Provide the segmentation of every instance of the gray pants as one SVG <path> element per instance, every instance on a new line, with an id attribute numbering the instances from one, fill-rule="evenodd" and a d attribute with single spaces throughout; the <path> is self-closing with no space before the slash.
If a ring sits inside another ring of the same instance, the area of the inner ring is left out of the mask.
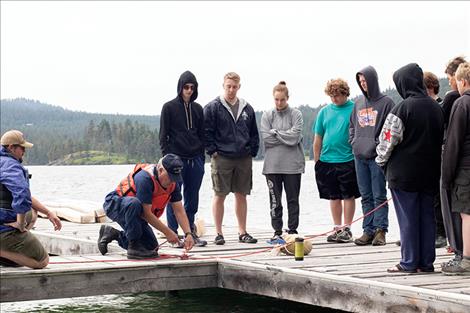
<path id="1" fill-rule="evenodd" d="M 441 207 L 443 220 L 446 233 L 450 247 L 454 250 L 456 254 L 462 255 L 463 249 L 462 226 L 462 222 L 461 218 L 460 213 L 452 212 L 451 207 L 451 196 L 450 191 L 440 188 L 441 202 Z"/>

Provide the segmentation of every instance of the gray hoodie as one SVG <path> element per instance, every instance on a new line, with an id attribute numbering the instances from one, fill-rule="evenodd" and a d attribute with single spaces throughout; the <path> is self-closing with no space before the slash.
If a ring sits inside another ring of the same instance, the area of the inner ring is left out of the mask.
<path id="1" fill-rule="evenodd" d="M 274 109 L 263 113 L 261 121 L 260 131 L 263 139 L 265 150 L 265 157 L 263 169 L 263 174 L 297 174 L 304 173 L 305 163 L 304 151 L 302 144 L 302 140 L 303 118 L 301 113 L 298 109 L 294 109 L 289 107 L 281 111 Z"/>
<path id="2" fill-rule="evenodd" d="M 371 65 L 359 71 L 356 75 L 356 80 L 363 93 L 365 98 L 363 104 L 356 103 L 350 118 L 349 135 L 349 141 L 352 147 L 354 156 L 361 159 L 370 159 L 376 157 L 376 147 L 379 141 L 378 138 L 383 125 L 388 114 L 395 104 L 392 99 L 380 92 L 378 81 L 378 76 L 376 71 Z M 367 85 L 368 92 L 364 91 L 360 84 L 359 79 L 360 74 L 364 75 Z"/>

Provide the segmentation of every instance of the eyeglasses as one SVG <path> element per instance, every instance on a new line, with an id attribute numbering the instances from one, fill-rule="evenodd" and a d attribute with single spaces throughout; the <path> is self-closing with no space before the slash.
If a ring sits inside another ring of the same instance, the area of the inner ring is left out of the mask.
<path id="1" fill-rule="evenodd" d="M 191 85 L 184 85 L 183 89 L 186 90 L 194 90 L 195 86 Z"/>

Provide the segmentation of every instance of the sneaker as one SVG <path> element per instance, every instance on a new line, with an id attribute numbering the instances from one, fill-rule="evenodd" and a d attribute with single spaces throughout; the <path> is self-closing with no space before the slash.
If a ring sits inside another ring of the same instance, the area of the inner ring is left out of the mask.
<path id="1" fill-rule="evenodd" d="M 386 234 L 385 230 L 378 228 L 377 228 L 375 232 L 374 237 L 372 241 L 372 245 L 375 246 L 381 246 L 386 244 L 386 237 L 385 239 Z"/>
<path id="2" fill-rule="evenodd" d="M 217 245 L 224 245 L 225 243 L 225 241 L 223 235 L 219 234 L 217 234 L 217 236 L 215 238 L 214 243 Z"/>
<path id="3" fill-rule="evenodd" d="M 297 230 L 287 230 L 287 233 L 290 234 L 298 234 Z"/>
<path id="4" fill-rule="evenodd" d="M 446 262 L 441 263 L 441 268 L 444 268 L 449 266 L 453 266 L 460 263 L 462 259 L 462 255 L 458 254 L 455 254 L 454 258 Z"/>
<path id="5" fill-rule="evenodd" d="M 470 259 L 466 258 L 461 258 L 463 259 L 459 262 L 454 264 L 455 265 L 450 265 L 442 268 L 442 272 L 444 275 L 448 275 L 452 276 L 457 275 L 466 276 L 470 276 Z"/>
<path id="6" fill-rule="evenodd" d="M 282 245 L 286 243 L 284 239 L 283 239 L 281 235 L 275 233 L 273 237 L 269 240 L 267 242 L 268 244 L 275 245 Z"/>
<path id="7" fill-rule="evenodd" d="M 373 236 L 368 234 L 365 232 L 363 232 L 362 236 L 354 240 L 354 243 L 359 246 L 369 245 L 373 243 L 372 242 L 374 238 Z"/>
<path id="8" fill-rule="evenodd" d="M 435 248 L 441 248 L 446 246 L 447 245 L 447 241 L 446 237 L 442 236 L 437 236 L 435 242 Z"/>
<path id="9" fill-rule="evenodd" d="M 199 247 L 203 247 L 207 245 L 207 241 L 205 240 L 200 239 L 200 237 L 199 237 L 194 233 L 192 233 L 193 240 L 194 242 L 194 246 Z"/>
<path id="10" fill-rule="evenodd" d="M 247 233 L 244 234 L 240 235 L 239 236 L 239 242 L 246 243 L 257 243 L 257 239 L 253 238 L 252 236 Z"/>
<path id="11" fill-rule="evenodd" d="M 337 237 L 337 242 L 343 243 L 347 243 L 352 241 L 352 237 L 353 237 L 349 227 L 345 227 L 344 230 L 339 233 Z"/>
<path id="12" fill-rule="evenodd" d="M 182 240 L 178 240 L 178 242 L 174 243 L 172 243 L 170 244 L 172 248 L 176 248 L 181 249 L 179 248 L 184 248 L 184 241 Z"/>
<path id="13" fill-rule="evenodd" d="M 327 242 L 338 242 L 338 236 L 342 231 L 341 229 L 337 229 L 336 231 L 327 237 Z"/>

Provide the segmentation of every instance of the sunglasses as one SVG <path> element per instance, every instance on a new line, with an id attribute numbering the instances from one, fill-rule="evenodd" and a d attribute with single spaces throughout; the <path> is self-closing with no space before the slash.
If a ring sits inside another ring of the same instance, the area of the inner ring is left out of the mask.
<path id="1" fill-rule="evenodd" d="M 194 90 L 195 86 L 191 85 L 184 85 L 183 89 L 186 90 Z"/>

